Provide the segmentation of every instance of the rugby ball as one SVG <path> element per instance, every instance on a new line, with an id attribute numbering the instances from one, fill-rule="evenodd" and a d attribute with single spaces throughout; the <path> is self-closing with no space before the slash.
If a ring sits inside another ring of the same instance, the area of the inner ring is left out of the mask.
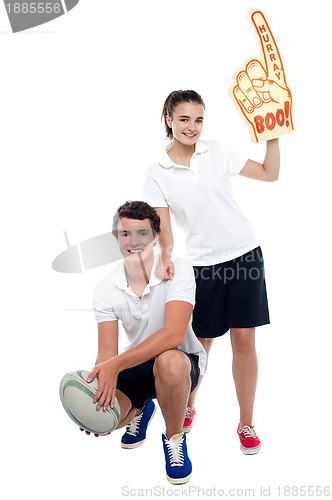
<path id="1" fill-rule="evenodd" d="M 107 434 L 116 428 L 120 419 L 120 407 L 117 398 L 112 409 L 109 405 L 105 412 L 102 407 L 100 410 L 95 409 L 97 405 L 92 403 L 98 388 L 98 380 L 96 377 L 90 384 L 86 380 L 90 372 L 83 370 L 76 371 L 67 373 L 62 379 L 60 385 L 60 399 L 65 410 L 68 415 L 77 425 L 86 430 L 95 434 Z"/>

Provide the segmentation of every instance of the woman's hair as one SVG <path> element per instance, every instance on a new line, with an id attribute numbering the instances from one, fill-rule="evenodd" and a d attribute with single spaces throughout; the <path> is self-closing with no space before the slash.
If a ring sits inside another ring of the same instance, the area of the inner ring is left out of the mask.
<path id="1" fill-rule="evenodd" d="M 166 118 L 168 116 L 172 119 L 174 109 L 179 103 L 184 102 L 201 104 L 205 110 L 205 104 L 201 96 L 196 92 L 192 90 L 179 90 L 171 92 L 165 101 L 162 113 L 162 120 L 164 121 L 166 132 L 167 137 L 172 140 L 173 134 L 172 129 L 168 126 Z"/>
<path id="2" fill-rule="evenodd" d="M 118 208 L 113 218 L 112 233 L 118 239 L 118 225 L 120 218 L 124 218 L 140 220 L 149 219 L 152 231 L 154 237 L 160 233 L 160 218 L 155 209 L 146 203 L 142 201 L 127 201 L 122 205 Z"/>

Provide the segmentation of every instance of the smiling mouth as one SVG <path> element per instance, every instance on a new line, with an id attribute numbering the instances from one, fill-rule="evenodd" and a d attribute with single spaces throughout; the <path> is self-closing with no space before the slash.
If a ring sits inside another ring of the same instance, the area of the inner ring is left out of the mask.
<path id="1" fill-rule="evenodd" d="M 184 133 L 185 136 L 191 138 L 196 136 L 196 134 L 192 134 Z"/>
<path id="2" fill-rule="evenodd" d="M 140 253 L 143 252 L 144 249 L 128 249 L 128 252 L 134 254 Z"/>

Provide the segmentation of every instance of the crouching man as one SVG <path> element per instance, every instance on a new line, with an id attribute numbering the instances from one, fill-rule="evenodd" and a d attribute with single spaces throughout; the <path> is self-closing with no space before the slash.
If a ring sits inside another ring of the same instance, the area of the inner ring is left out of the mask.
<path id="1" fill-rule="evenodd" d="M 120 263 L 116 263 L 109 274 L 96 287 L 94 298 L 94 307 L 98 328 L 98 353 L 96 365 L 88 377 L 88 382 L 98 376 L 98 389 L 94 401 L 99 411 L 105 411 L 108 405 L 113 406 L 116 397 L 120 406 L 120 421 L 116 429 L 127 426 L 121 441 L 122 448 L 136 448 L 144 443 L 147 427 L 155 412 L 154 397 L 158 400 L 165 422 L 166 430 L 162 437 L 165 456 L 167 479 L 173 484 L 181 484 L 190 481 L 192 465 L 187 453 L 186 438 L 183 427 L 189 394 L 197 386 L 199 375 L 203 375 L 206 359 L 205 351 L 193 332 L 191 325 L 191 316 L 195 298 L 195 281 L 192 266 L 184 259 L 175 259 L 176 272 L 173 279 L 163 281 L 156 277 L 155 270 L 158 264 L 159 256 L 154 250 L 160 231 L 160 219 L 155 210 L 144 202 L 137 201 L 124 203 L 117 211 L 113 219 L 113 234 L 117 238 L 121 252 L 124 258 Z M 118 320 L 122 321 L 129 343 L 124 352 L 118 355 Z"/>

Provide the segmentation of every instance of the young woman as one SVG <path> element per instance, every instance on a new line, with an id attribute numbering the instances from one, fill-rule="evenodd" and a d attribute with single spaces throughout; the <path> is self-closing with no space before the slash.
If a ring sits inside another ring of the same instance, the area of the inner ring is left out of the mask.
<path id="1" fill-rule="evenodd" d="M 252 455 L 260 450 L 260 441 L 252 425 L 253 409 L 257 379 L 257 360 L 255 346 L 255 327 L 270 323 L 265 283 L 263 256 L 250 224 L 241 211 L 233 198 L 230 179 L 238 174 L 257 180 L 274 181 L 278 179 L 280 160 L 278 139 L 267 141 L 265 158 L 263 164 L 253 161 L 215 141 L 201 141 L 205 106 L 201 96 L 194 91 L 181 91 L 173 91 L 166 99 L 162 114 L 165 125 L 167 137 L 171 140 L 157 162 L 147 171 L 142 198 L 156 209 L 161 219 L 161 233 L 159 239 L 161 250 L 161 258 L 158 269 L 160 276 L 164 279 L 171 279 L 176 271 L 172 262 L 173 237 L 170 220 L 170 212 L 174 217 L 177 224 L 185 233 L 187 256 L 193 265 L 196 279 L 196 304 L 193 314 L 193 327 L 196 335 L 209 355 L 214 338 L 223 335 L 229 330 L 233 354 L 233 373 L 240 410 L 238 433 L 243 453 Z M 189 399 L 184 428 L 188 432 L 191 428 L 195 413 L 195 398 L 198 386 Z"/>

